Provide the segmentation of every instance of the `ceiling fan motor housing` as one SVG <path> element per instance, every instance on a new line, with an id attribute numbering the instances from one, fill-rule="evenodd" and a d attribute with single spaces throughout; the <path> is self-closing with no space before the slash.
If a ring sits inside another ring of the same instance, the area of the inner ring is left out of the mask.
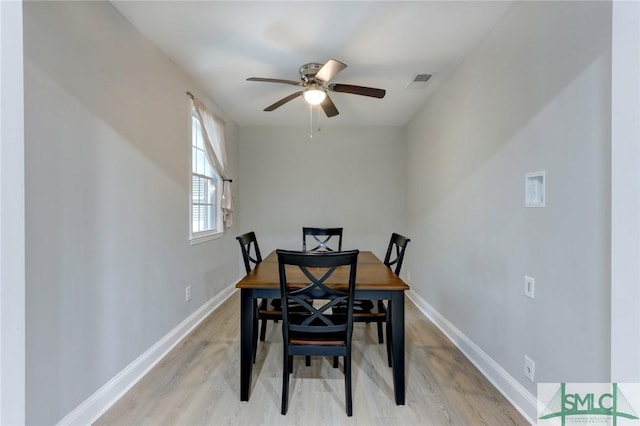
<path id="1" fill-rule="evenodd" d="M 307 64 L 303 65 L 299 68 L 299 72 L 302 80 L 307 83 L 315 81 L 315 77 L 318 72 L 324 64 L 312 63 Z"/>

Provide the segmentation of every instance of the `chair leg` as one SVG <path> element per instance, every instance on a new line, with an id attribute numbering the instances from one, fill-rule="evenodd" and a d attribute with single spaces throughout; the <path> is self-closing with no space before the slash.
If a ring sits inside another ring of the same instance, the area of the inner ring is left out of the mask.
<path id="1" fill-rule="evenodd" d="M 392 338 L 391 323 L 390 318 L 391 320 L 391 314 L 390 310 L 391 308 L 390 303 L 387 312 L 386 323 L 387 345 L 388 366 L 393 368 L 392 361 L 393 360 L 392 353 Z"/>
<path id="2" fill-rule="evenodd" d="M 254 301 L 254 320 L 253 324 L 252 345 L 252 361 L 255 365 L 256 359 L 257 348 L 258 334 L 258 318 L 257 320 L 258 313 L 257 302 Z"/>
<path id="3" fill-rule="evenodd" d="M 293 370 L 293 356 L 289 355 L 291 356 L 288 356 L 288 371 L 290 375 Z"/>
<path id="4" fill-rule="evenodd" d="M 255 364 L 256 362 L 257 344 L 257 335 L 252 341 L 252 363 Z"/>
<path id="5" fill-rule="evenodd" d="M 286 415 L 288 410 L 288 396 L 289 380 L 289 376 L 291 372 L 290 368 L 291 358 L 293 357 L 287 356 L 287 351 L 285 347 L 283 359 L 283 383 L 282 390 L 281 413 L 282 415 Z"/>
<path id="6" fill-rule="evenodd" d="M 311 365 L 310 356 L 305 356 L 305 364 L 306 366 L 310 366 Z"/>
<path id="7" fill-rule="evenodd" d="M 333 359 L 333 368 L 338 368 L 339 364 L 338 356 L 334 356 Z"/>
<path id="8" fill-rule="evenodd" d="M 265 340 L 266 328 L 266 320 L 262 319 L 260 330 L 260 341 L 264 341 Z M 259 303 L 258 311 L 262 310 L 266 310 L 268 306 L 268 299 L 264 298 L 260 300 L 260 305 Z"/>
<path id="9" fill-rule="evenodd" d="M 260 341 L 265 341 L 266 331 L 267 320 L 265 319 L 264 318 L 261 322 L 260 333 Z"/>
<path id="10" fill-rule="evenodd" d="M 345 385 L 345 396 L 346 408 L 347 416 L 352 417 L 352 392 L 351 369 L 351 355 L 349 351 L 345 357 L 344 355 L 344 363 Z"/>
<path id="11" fill-rule="evenodd" d="M 378 337 L 379 344 L 381 344 L 384 342 L 383 337 L 382 323 L 378 321 L 377 325 Z M 378 312 L 384 312 L 384 305 L 382 300 L 378 300 Z"/>

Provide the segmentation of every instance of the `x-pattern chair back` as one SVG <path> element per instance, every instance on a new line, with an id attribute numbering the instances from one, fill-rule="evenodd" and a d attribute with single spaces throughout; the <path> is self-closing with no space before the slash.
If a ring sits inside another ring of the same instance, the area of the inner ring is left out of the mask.
<path id="1" fill-rule="evenodd" d="M 342 238 L 343 228 L 325 228 L 303 227 L 303 251 L 315 252 L 318 251 L 342 251 Z M 333 237 L 337 237 L 337 250 L 331 247 L 329 243 Z M 313 237 L 312 244 L 316 245 L 312 248 L 307 248 L 307 237 Z"/>
<path id="2" fill-rule="evenodd" d="M 258 264 L 262 262 L 262 259 L 257 240 L 255 232 L 252 231 L 236 237 L 239 242 L 241 249 L 246 271 L 248 273 Z"/>
<path id="3" fill-rule="evenodd" d="M 386 266 L 393 270 L 395 275 L 399 275 L 400 273 L 407 244 L 410 242 L 410 239 L 399 234 L 393 233 L 390 240 L 384 262 Z M 395 268 L 392 267 L 395 265 Z"/>
<path id="4" fill-rule="evenodd" d="M 344 331 L 347 327 L 347 323 L 337 324 L 330 314 L 332 308 L 341 303 L 347 303 L 349 298 L 349 293 L 335 290 L 324 284 L 325 280 L 332 275 L 336 268 L 335 266 L 328 268 L 320 278 L 314 274 L 305 266 L 299 265 L 300 269 L 311 282 L 310 284 L 303 288 L 289 291 L 286 295 L 286 299 L 289 304 L 296 304 L 305 308 L 308 311 L 304 313 L 302 322 L 299 325 L 295 324 L 290 324 L 290 330 L 294 331 L 309 332 L 317 331 L 322 333 Z M 313 306 L 313 299 L 327 300 L 327 302 L 318 307 Z M 297 314 L 301 314 L 298 310 Z"/>

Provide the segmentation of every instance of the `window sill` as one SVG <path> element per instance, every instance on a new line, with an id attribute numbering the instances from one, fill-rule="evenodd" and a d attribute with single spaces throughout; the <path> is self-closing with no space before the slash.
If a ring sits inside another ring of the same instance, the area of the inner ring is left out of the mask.
<path id="1" fill-rule="evenodd" d="M 189 241 L 190 245 L 195 245 L 220 238 L 224 236 L 224 231 L 219 232 L 203 233 L 191 237 Z"/>

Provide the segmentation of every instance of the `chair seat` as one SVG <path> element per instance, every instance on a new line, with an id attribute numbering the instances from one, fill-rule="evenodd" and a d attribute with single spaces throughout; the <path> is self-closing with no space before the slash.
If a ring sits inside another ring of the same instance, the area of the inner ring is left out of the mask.
<path id="1" fill-rule="evenodd" d="M 377 318 L 380 318 L 383 323 L 386 316 L 386 309 L 382 305 L 382 309 L 374 310 L 374 303 L 370 300 L 356 300 L 354 303 L 354 321 L 367 322 L 373 321 Z M 333 308 L 333 312 L 343 314 L 347 311 L 347 306 L 343 303 L 342 303 Z M 369 318 L 368 320 L 364 318 Z"/>
<path id="2" fill-rule="evenodd" d="M 280 320 L 282 319 L 282 313 L 280 310 L 259 309 L 258 314 L 261 319 Z"/>
<path id="3" fill-rule="evenodd" d="M 386 321 L 386 313 L 380 312 L 371 311 L 369 312 L 354 312 L 354 321 L 359 322 L 376 322 L 378 319 L 381 323 Z"/>
<path id="4" fill-rule="evenodd" d="M 307 346 L 311 345 L 320 346 L 341 346 L 346 345 L 346 340 L 339 335 L 344 335 L 344 333 L 330 333 L 318 335 L 319 334 L 297 333 L 292 332 L 290 334 L 289 345 L 303 345 Z"/>

